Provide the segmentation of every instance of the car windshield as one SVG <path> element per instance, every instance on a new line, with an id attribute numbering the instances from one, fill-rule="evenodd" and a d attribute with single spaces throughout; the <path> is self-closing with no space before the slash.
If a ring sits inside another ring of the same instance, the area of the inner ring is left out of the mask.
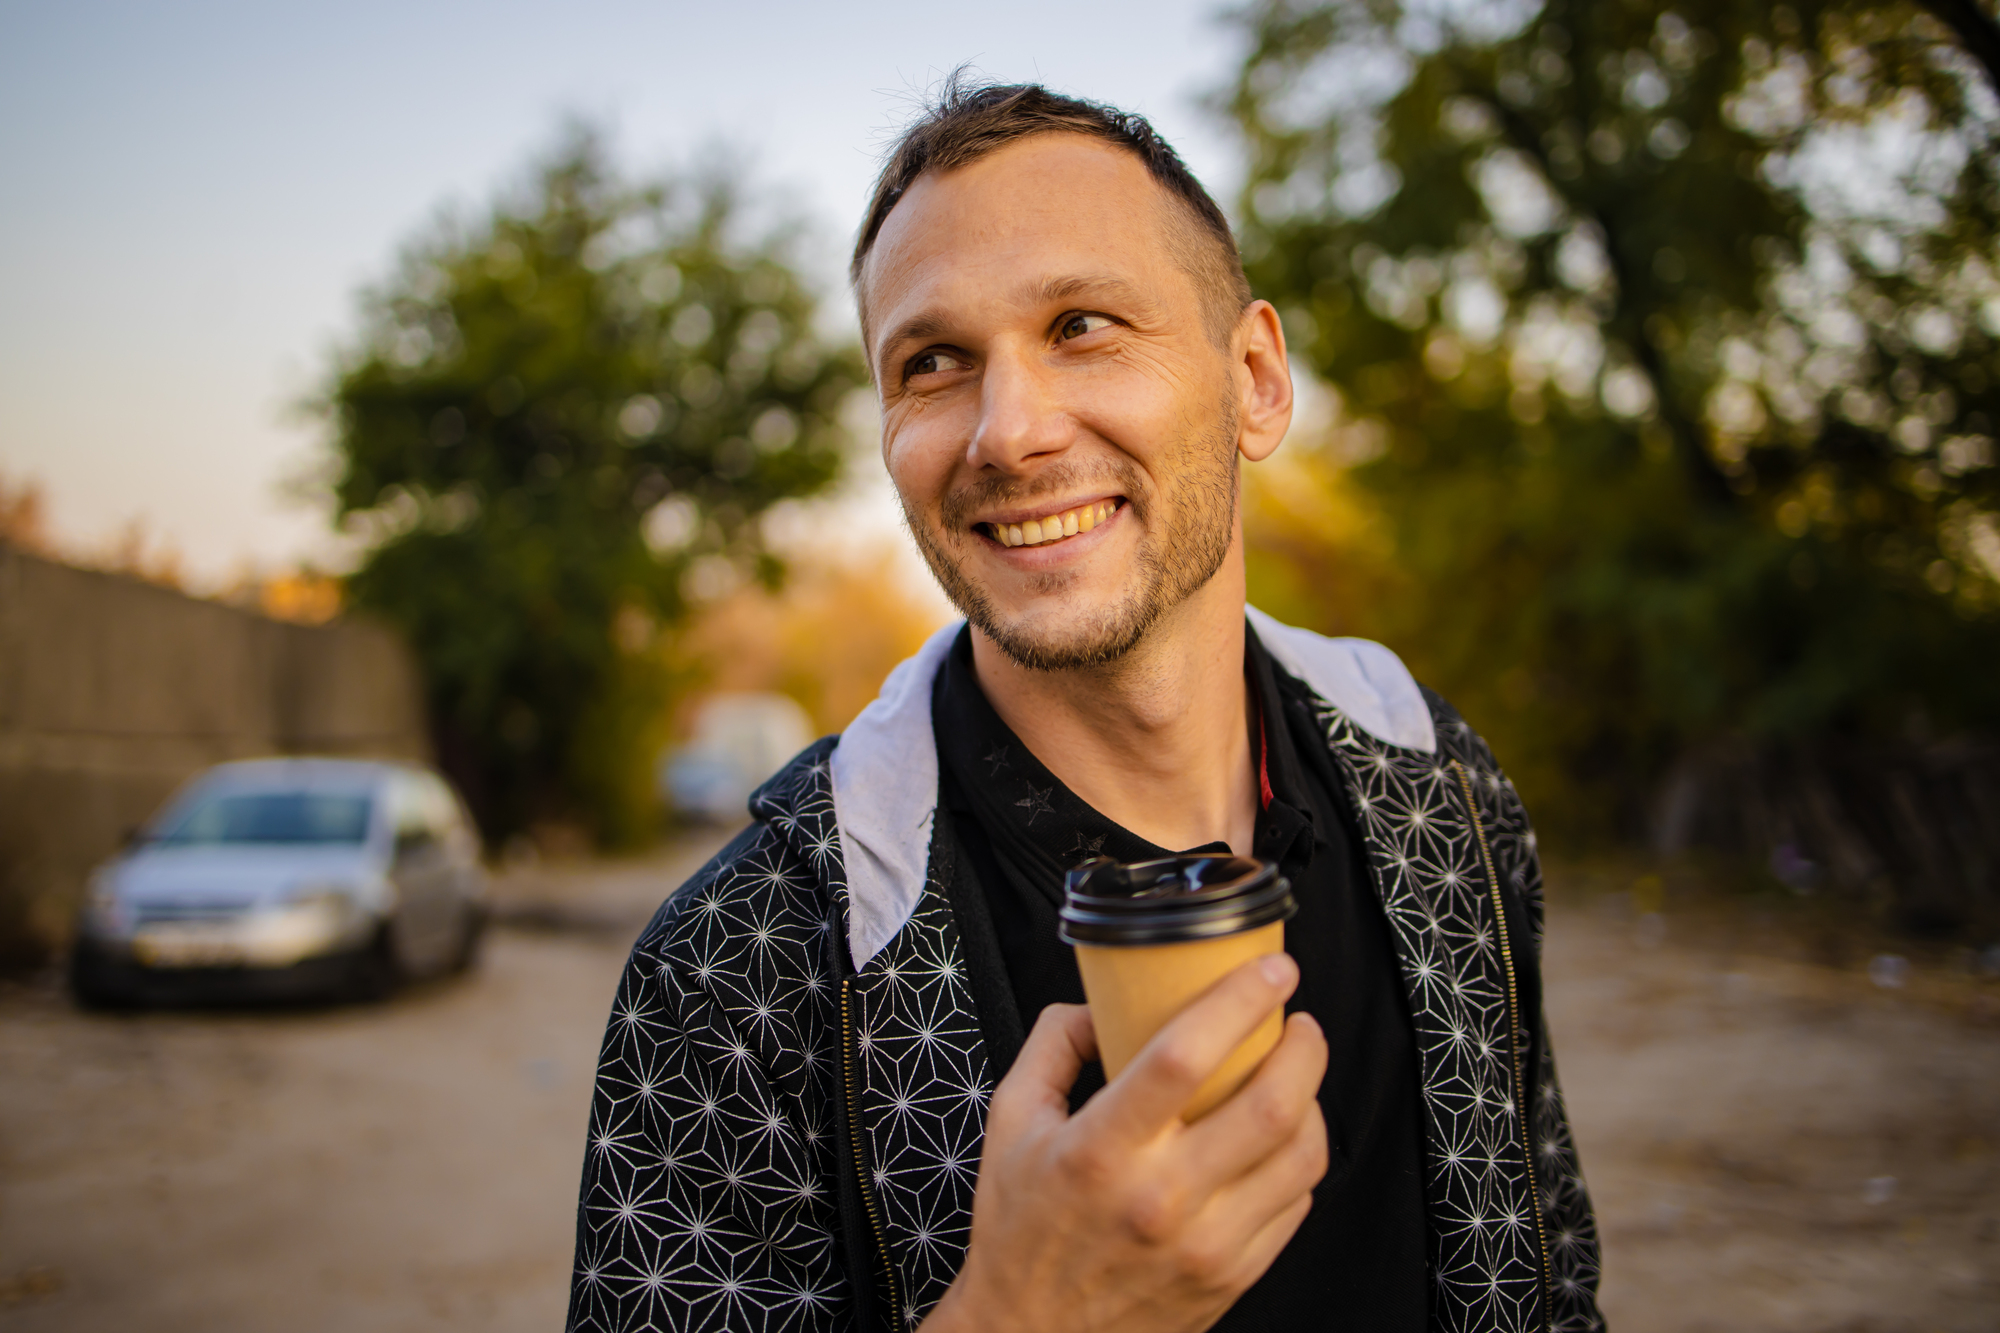
<path id="1" fill-rule="evenodd" d="M 260 844 L 360 844 L 366 839 L 371 803 L 369 795 L 347 792 L 274 791 L 217 795 L 200 802 L 161 834 L 157 841 L 170 845 Z"/>

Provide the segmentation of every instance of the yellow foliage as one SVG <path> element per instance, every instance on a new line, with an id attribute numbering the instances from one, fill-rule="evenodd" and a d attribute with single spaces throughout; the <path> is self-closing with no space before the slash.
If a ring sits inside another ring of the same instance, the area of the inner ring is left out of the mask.
<path id="1" fill-rule="evenodd" d="M 826 563 L 795 566 L 781 591 L 774 594 L 757 586 L 741 590 L 697 615 L 677 643 L 675 656 L 712 691 L 777 691 L 798 700 L 823 734 L 843 729 L 876 694 L 889 670 L 916 650 L 944 620 L 939 607 L 906 588 L 894 568 L 896 553 L 885 545 L 865 554 Z"/>
<path id="2" fill-rule="evenodd" d="M 55 554 L 54 541 L 47 522 L 45 494 L 39 482 L 29 481 L 15 484 L 0 475 L 0 539 L 24 551 L 53 558 Z"/>
<path id="3" fill-rule="evenodd" d="M 1391 530 L 1374 499 L 1351 481 L 1346 469 L 1318 449 L 1287 447 L 1264 462 L 1244 469 L 1243 506 L 1250 602 L 1280 620 L 1329 634 L 1381 636 L 1389 607 L 1406 591 L 1395 563 Z"/>
<path id="4" fill-rule="evenodd" d="M 266 579 L 256 590 L 258 607 L 266 615 L 276 619 L 305 624 L 322 624 L 334 618 L 342 608 L 342 589 L 338 579 L 308 571 L 303 570 Z"/>

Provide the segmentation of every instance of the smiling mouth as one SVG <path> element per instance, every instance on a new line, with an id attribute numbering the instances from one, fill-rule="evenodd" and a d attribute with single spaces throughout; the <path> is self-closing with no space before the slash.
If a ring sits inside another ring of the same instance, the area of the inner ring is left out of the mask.
<path id="1" fill-rule="evenodd" d="M 1120 499 L 1098 501 L 1043 517 L 1018 523 L 978 523 L 975 528 L 1003 546 L 1014 547 L 1044 545 L 1089 532 L 1097 525 L 1108 520 L 1125 502 Z"/>

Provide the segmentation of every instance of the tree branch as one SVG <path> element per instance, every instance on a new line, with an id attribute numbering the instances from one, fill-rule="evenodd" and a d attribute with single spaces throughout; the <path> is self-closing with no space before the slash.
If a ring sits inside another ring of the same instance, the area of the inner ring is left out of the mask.
<path id="1" fill-rule="evenodd" d="M 1634 286 L 1630 265 L 1619 247 L 1622 230 L 1604 210 L 1582 207 L 1561 188 L 1534 124 L 1487 89 L 1479 92 L 1496 116 L 1508 141 L 1535 161 L 1545 181 L 1564 198 L 1574 212 L 1595 222 L 1601 231 L 1616 290 L 1617 311 L 1605 322 L 1621 330 L 1636 359 L 1654 386 L 1659 412 L 1699 496 L 1712 503 L 1732 504 L 1736 501 L 1728 480 L 1704 448 L 1699 426 L 1683 411 L 1670 386 L 1665 356 L 1647 330 L 1645 317 L 1630 307 Z"/>
<path id="2" fill-rule="evenodd" d="M 1919 0 L 1920 4 L 1957 33 L 1970 53 L 1984 68 L 1996 92 L 2000 94 L 2000 22 L 1984 10 L 1976 0 Z"/>

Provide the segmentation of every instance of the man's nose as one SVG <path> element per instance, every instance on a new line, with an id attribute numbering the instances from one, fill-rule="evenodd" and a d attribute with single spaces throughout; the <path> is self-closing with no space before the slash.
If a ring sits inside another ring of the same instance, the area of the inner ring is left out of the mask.
<path id="1" fill-rule="evenodd" d="M 1038 357 L 1009 351 L 990 356 L 981 377 L 979 418 L 967 451 L 967 463 L 975 469 L 990 466 L 1006 473 L 1020 473 L 1067 449 L 1072 437 L 1072 423 L 1052 392 Z"/>

